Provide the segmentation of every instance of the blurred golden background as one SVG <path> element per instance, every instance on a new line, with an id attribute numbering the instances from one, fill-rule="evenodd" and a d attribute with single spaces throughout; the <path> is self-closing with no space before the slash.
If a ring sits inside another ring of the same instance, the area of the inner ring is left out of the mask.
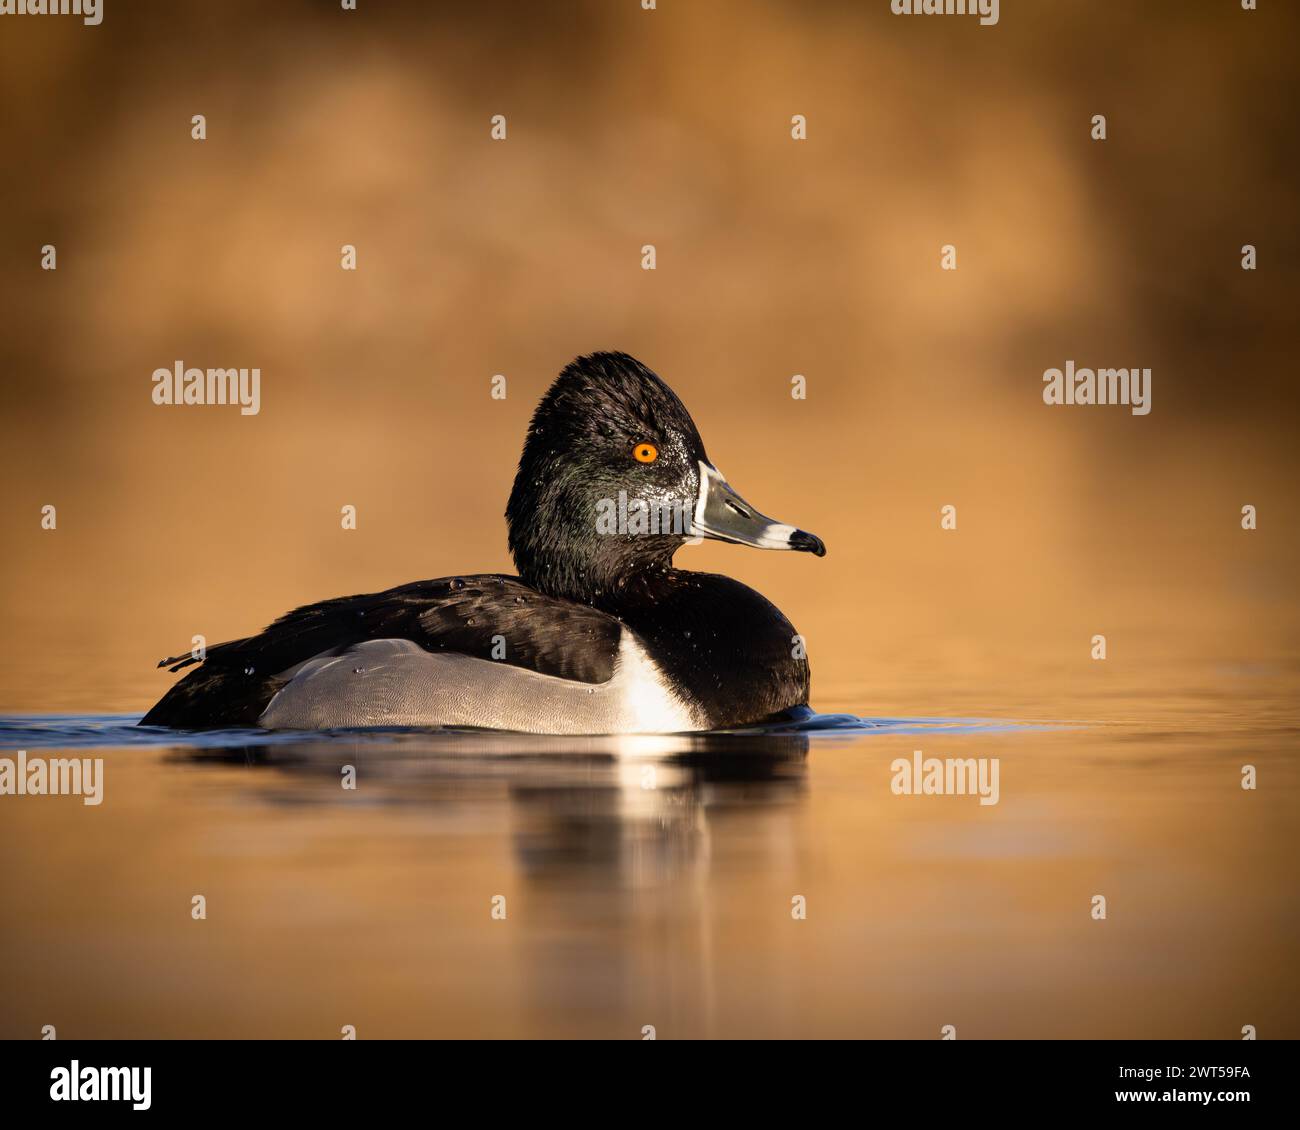
<path id="1" fill-rule="evenodd" d="M 635 0 L 454 5 L 311 2 L 192 4 L 106 0 L 103 25 L 29 16 L 0 22 L 1 138 L 9 172 L 0 185 L 4 481 L 1 708 L 13 711 L 143 711 L 170 683 L 157 658 L 254 631 L 294 605 L 425 577 L 511 569 L 502 515 L 526 421 L 544 387 L 576 353 L 626 349 L 663 375 L 692 410 L 712 458 L 755 506 L 824 537 L 826 560 L 711 545 L 683 550 L 678 565 L 727 572 L 766 593 L 809 639 L 814 706 L 874 713 L 1143 714 L 1158 671 L 1180 663 L 1179 688 L 1227 694 L 1242 681 L 1294 682 L 1297 672 L 1295 103 L 1296 6 L 1174 2 L 1005 4 L 994 28 L 964 17 L 892 17 L 887 3 L 664 1 L 648 12 Z M 1045 407 L 1041 375 L 1066 363 L 1153 369 L 1153 411 Z M 262 411 L 153 405 L 151 372 L 175 363 L 262 369 Z M 1109 663 L 1089 661 L 1092 634 L 1108 635 Z M 939 270 L 941 245 L 957 246 L 958 271 Z M 1244 243 L 1259 247 L 1259 270 L 1240 269 Z M 340 270 L 342 245 L 356 245 L 359 270 Z M 492 115 L 507 116 L 508 140 L 489 139 Z M 944 504 L 958 507 L 957 532 L 939 529 Z M 807 115 L 808 140 L 790 139 L 793 114 Z M 358 530 L 340 529 L 342 505 L 358 507 Z M 1259 530 L 1240 529 L 1244 504 L 1258 507 Z M 191 140 L 191 115 L 207 116 L 207 140 Z M 45 243 L 57 246 L 57 271 L 39 269 Z M 807 400 L 790 398 L 791 375 L 807 376 Z M 1107 115 L 1108 139 L 1090 139 L 1095 113 Z M 40 529 L 45 504 L 57 506 L 58 530 Z M 640 269 L 645 243 L 657 247 L 657 271 Z M 490 397 L 496 373 L 508 377 L 508 399 Z"/>
<path id="2" fill-rule="evenodd" d="M 815 708 L 863 714 L 1116 722 L 1047 732 L 898 729 L 819 741 L 808 756 L 663 758 L 657 790 L 642 787 L 643 763 L 594 752 L 504 760 L 402 738 L 227 750 L 124 748 L 108 752 L 108 803 L 90 810 L 73 798 L 13 803 L 0 826 L 3 964 L 25 972 L 0 1015 L 6 1036 L 226 1036 L 483 1035 L 737 1035 L 997 1036 L 1295 1035 L 1297 704 L 1300 700 L 1295 349 L 1298 5 L 1227 0 L 1005 0 L 995 27 L 969 17 L 893 17 L 888 0 L 577 0 L 457 3 L 106 0 L 98 28 L 68 17 L 0 17 L 2 500 L 0 711 L 143 712 L 172 682 L 159 657 L 252 632 L 295 605 L 427 577 L 511 569 L 502 517 L 529 413 L 573 355 L 621 348 L 658 370 L 692 410 L 712 458 L 753 505 L 826 539 L 825 560 L 712 544 L 684 549 L 678 564 L 732 574 L 772 598 L 808 639 Z M 893 797 L 889 762 L 925 751 L 1004 759 L 1003 804 Z M 1075 363 L 1153 369 L 1152 412 L 1043 405 L 1042 372 Z M 261 368 L 261 411 L 154 405 L 152 372 L 175 364 Z M 364 794 L 340 791 L 338 760 L 363 766 Z M 509 928 L 486 913 L 498 892 L 512 900 Z M 211 922 L 190 919 L 194 893 L 212 898 Z M 1112 921 L 1091 920 L 1088 899 L 1111 897 Z M 791 893 L 807 895 L 810 920 L 792 925 Z M 1245 761 L 1259 768 L 1258 792 L 1240 787 Z"/>

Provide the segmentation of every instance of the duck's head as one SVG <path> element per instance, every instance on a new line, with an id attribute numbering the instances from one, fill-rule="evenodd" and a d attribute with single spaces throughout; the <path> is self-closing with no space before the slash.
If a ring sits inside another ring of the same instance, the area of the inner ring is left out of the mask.
<path id="1" fill-rule="evenodd" d="M 625 353 L 598 353 L 576 359 L 563 370 L 541 401 L 532 418 L 507 510 L 510 548 L 521 577 L 543 593 L 591 602 L 615 593 L 636 577 L 668 566 L 679 545 L 691 538 L 704 537 L 762 548 L 825 554 L 823 542 L 814 535 L 768 518 L 745 502 L 711 463 L 691 417 L 677 396 L 655 373 Z"/>

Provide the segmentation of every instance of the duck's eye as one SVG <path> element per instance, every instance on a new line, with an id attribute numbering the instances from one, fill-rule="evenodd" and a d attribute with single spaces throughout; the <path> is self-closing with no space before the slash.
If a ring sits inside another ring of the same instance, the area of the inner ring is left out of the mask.
<path id="1" fill-rule="evenodd" d="M 640 443 L 633 450 L 634 458 L 639 462 L 648 464 L 657 460 L 659 454 L 657 447 L 649 443 Z"/>

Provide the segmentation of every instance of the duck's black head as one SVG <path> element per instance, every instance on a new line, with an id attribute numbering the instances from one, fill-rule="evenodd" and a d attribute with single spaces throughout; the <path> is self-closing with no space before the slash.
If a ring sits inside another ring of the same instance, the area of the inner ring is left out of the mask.
<path id="1" fill-rule="evenodd" d="M 578 358 L 563 370 L 541 401 L 532 418 L 507 510 L 510 548 L 521 577 L 541 592 L 591 603 L 616 593 L 634 578 L 668 566 L 677 548 L 689 538 L 706 537 L 764 548 L 800 550 L 824 555 L 824 546 L 817 537 L 764 517 L 741 499 L 709 461 L 697 429 L 682 402 L 654 372 L 624 353 L 598 353 Z"/>

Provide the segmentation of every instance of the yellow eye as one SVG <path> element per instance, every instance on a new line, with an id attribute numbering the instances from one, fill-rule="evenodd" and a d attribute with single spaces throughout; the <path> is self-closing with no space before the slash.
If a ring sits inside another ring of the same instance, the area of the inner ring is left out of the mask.
<path id="1" fill-rule="evenodd" d="M 639 462 L 644 463 L 653 463 L 658 457 L 658 450 L 653 444 L 647 443 L 641 443 L 636 446 L 633 451 L 634 458 Z"/>

